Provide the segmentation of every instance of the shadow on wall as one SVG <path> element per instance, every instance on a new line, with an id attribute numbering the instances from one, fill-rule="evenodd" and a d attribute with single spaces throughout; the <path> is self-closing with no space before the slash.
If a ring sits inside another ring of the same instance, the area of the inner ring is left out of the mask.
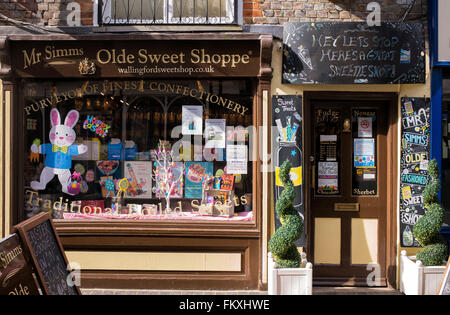
<path id="1" fill-rule="evenodd" d="M 426 21 L 427 17 L 427 0 L 380 0 L 376 1 L 360 0 L 329 0 L 329 2 L 334 4 L 336 11 L 348 11 L 352 17 L 356 17 L 362 20 L 365 20 L 370 12 L 367 9 L 368 3 L 373 2 L 379 3 L 381 8 L 381 20 L 392 22 L 398 21 L 411 22 Z"/>

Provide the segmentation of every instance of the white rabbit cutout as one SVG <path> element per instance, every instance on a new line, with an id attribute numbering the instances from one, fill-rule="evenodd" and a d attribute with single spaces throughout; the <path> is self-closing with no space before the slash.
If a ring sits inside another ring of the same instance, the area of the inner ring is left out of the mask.
<path id="1" fill-rule="evenodd" d="M 66 116 L 64 124 L 62 126 L 60 115 L 58 110 L 54 108 L 50 113 L 50 119 L 52 126 L 49 135 L 50 143 L 43 144 L 38 147 L 34 143 L 31 147 L 31 152 L 46 155 L 45 162 L 45 166 L 40 175 L 40 181 L 32 181 L 30 184 L 32 189 L 37 190 L 44 190 L 49 182 L 57 175 L 62 187 L 62 192 L 69 194 L 67 190 L 67 185 L 71 174 L 70 169 L 72 166 L 72 155 L 77 155 L 85 153 L 88 148 L 84 145 L 73 145 L 76 139 L 76 134 L 73 128 L 76 124 L 79 118 L 79 113 L 75 110 L 71 110 Z"/>

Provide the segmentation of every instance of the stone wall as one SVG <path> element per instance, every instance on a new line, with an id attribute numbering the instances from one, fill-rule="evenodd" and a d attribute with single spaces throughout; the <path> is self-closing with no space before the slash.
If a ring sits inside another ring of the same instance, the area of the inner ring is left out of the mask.
<path id="1" fill-rule="evenodd" d="M 282 1 L 270 0 L 242 0 L 244 24 L 281 25 L 287 22 L 343 21 L 364 21 L 369 13 L 367 9 L 367 4 L 373 1 L 367 0 L 286 0 Z M 0 25 L 8 25 L 15 24 L 4 20 L 4 16 L 20 21 L 43 26 L 67 26 L 67 5 L 74 0 L 0 0 Z M 415 3 L 405 21 L 414 21 L 426 19 L 427 7 L 427 0 L 378 0 L 381 6 L 381 17 L 383 21 L 399 21 L 410 4 Z M 75 0 L 81 7 L 81 25 L 93 25 L 93 0 Z"/>
<path id="2" fill-rule="evenodd" d="M 3 16 L 19 21 L 27 23 L 30 23 L 41 26 L 67 26 L 67 16 L 70 12 L 67 9 L 69 3 L 73 2 L 73 0 L 0 0 L 0 25 L 14 25 L 14 21 L 7 21 Z M 93 25 L 93 0 L 75 0 L 81 6 L 81 25 Z"/>

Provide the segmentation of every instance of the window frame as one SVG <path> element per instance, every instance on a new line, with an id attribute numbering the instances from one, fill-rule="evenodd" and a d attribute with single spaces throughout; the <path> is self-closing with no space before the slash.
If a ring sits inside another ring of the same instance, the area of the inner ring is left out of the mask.
<path id="1" fill-rule="evenodd" d="M 163 0 L 163 19 L 151 20 L 153 19 L 132 19 L 128 18 L 125 22 L 121 22 L 120 19 L 112 19 L 112 0 L 94 0 L 93 23 L 95 26 L 104 25 L 229 25 L 242 24 L 242 0 L 220 0 L 222 1 L 226 1 L 226 15 L 223 17 L 216 16 L 208 17 L 208 19 L 220 19 L 220 21 L 212 23 L 206 21 L 207 17 L 182 17 L 180 22 L 180 18 L 174 16 L 173 7 L 176 0 Z M 109 17 L 111 18 L 109 22 L 105 21 L 105 17 Z M 204 19 L 205 21 L 200 21 L 200 19 Z M 227 22 L 228 18 L 231 22 Z"/>

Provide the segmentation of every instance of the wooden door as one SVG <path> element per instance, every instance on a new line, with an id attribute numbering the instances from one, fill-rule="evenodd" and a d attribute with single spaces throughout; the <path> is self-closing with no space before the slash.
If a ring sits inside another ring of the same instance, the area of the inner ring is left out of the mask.
<path id="1" fill-rule="evenodd" d="M 336 100 L 338 101 L 313 101 L 307 111 L 309 118 L 309 157 L 309 184 L 307 188 L 309 203 L 309 232 L 310 244 L 309 253 L 314 266 L 314 284 L 364 286 L 386 286 L 386 225 L 388 204 L 387 199 L 388 186 L 387 149 L 388 119 L 387 102 L 355 101 Z"/>

